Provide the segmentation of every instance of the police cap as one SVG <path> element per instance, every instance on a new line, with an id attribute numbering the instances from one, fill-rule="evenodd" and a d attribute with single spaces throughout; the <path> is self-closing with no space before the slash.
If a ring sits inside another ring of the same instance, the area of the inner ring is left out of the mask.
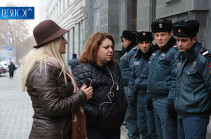
<path id="1" fill-rule="evenodd" d="M 197 20 L 193 20 L 185 19 L 184 20 L 180 20 L 174 23 L 173 24 L 173 32 L 174 36 L 179 37 L 196 37 L 199 30 L 199 26 L 200 26 L 199 22 Z"/>
<path id="2" fill-rule="evenodd" d="M 124 30 L 122 33 L 121 39 L 124 38 L 133 42 L 137 41 L 136 40 L 136 34 L 137 32 L 136 31 Z"/>
<path id="3" fill-rule="evenodd" d="M 172 21 L 170 20 L 160 20 L 156 21 L 151 24 L 151 28 L 153 33 L 160 32 L 171 32 L 172 30 Z"/>
<path id="4" fill-rule="evenodd" d="M 136 42 L 138 43 L 143 41 L 147 41 L 152 42 L 153 40 L 152 33 L 151 32 L 141 31 L 142 32 L 138 32 L 136 38 Z"/>

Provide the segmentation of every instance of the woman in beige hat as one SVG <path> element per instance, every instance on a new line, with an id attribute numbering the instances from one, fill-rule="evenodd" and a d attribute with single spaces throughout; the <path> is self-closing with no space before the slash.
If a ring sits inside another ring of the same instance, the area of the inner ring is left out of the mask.
<path id="1" fill-rule="evenodd" d="M 92 87 L 86 87 L 85 83 L 79 90 L 73 77 L 70 73 L 67 66 L 64 61 L 61 55 L 66 53 L 65 46 L 68 42 L 62 36 L 68 31 L 63 29 L 51 20 L 45 20 L 37 25 L 34 29 L 33 33 L 37 44 L 24 58 L 21 65 L 21 89 L 24 91 L 27 87 L 27 92 L 31 98 L 34 111 L 33 119 L 34 119 L 31 131 L 29 137 L 31 139 L 69 139 L 73 138 L 72 131 L 72 117 L 78 116 L 80 119 L 79 126 L 77 130 L 78 135 L 77 139 L 86 139 L 86 132 L 85 128 L 86 126 L 85 117 L 82 109 L 80 106 L 84 105 L 92 96 L 93 91 Z"/>

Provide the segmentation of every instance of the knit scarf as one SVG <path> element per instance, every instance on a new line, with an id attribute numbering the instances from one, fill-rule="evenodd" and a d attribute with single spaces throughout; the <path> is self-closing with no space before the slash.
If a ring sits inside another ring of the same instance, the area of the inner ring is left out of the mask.
<path id="1" fill-rule="evenodd" d="M 89 139 L 87 138 L 86 127 L 86 118 L 83 110 L 81 106 L 80 106 L 78 110 L 77 111 L 73 113 L 72 118 L 72 133 L 71 133 L 72 135 L 71 139 Z M 57 59 L 53 57 L 47 57 L 46 62 L 47 64 L 57 68 L 57 69 L 62 70 L 62 68 Z M 79 89 L 72 75 L 67 71 L 66 70 L 66 74 L 65 72 L 67 79 L 67 80 L 71 80 L 72 83 L 74 87 L 74 94 L 75 92 L 76 94 Z"/>

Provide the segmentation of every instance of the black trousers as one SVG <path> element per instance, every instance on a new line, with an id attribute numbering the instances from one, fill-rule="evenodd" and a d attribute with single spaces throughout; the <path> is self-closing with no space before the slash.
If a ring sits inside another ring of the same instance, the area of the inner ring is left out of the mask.
<path id="1" fill-rule="evenodd" d="M 9 78 L 13 78 L 14 74 L 14 70 L 13 72 L 9 72 Z"/>

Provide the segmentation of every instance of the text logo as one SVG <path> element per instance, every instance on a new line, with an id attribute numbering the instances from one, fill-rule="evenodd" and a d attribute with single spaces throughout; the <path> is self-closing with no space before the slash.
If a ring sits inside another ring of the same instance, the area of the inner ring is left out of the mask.
<path id="1" fill-rule="evenodd" d="M 0 7 L 0 19 L 34 19 L 34 7 Z"/>

